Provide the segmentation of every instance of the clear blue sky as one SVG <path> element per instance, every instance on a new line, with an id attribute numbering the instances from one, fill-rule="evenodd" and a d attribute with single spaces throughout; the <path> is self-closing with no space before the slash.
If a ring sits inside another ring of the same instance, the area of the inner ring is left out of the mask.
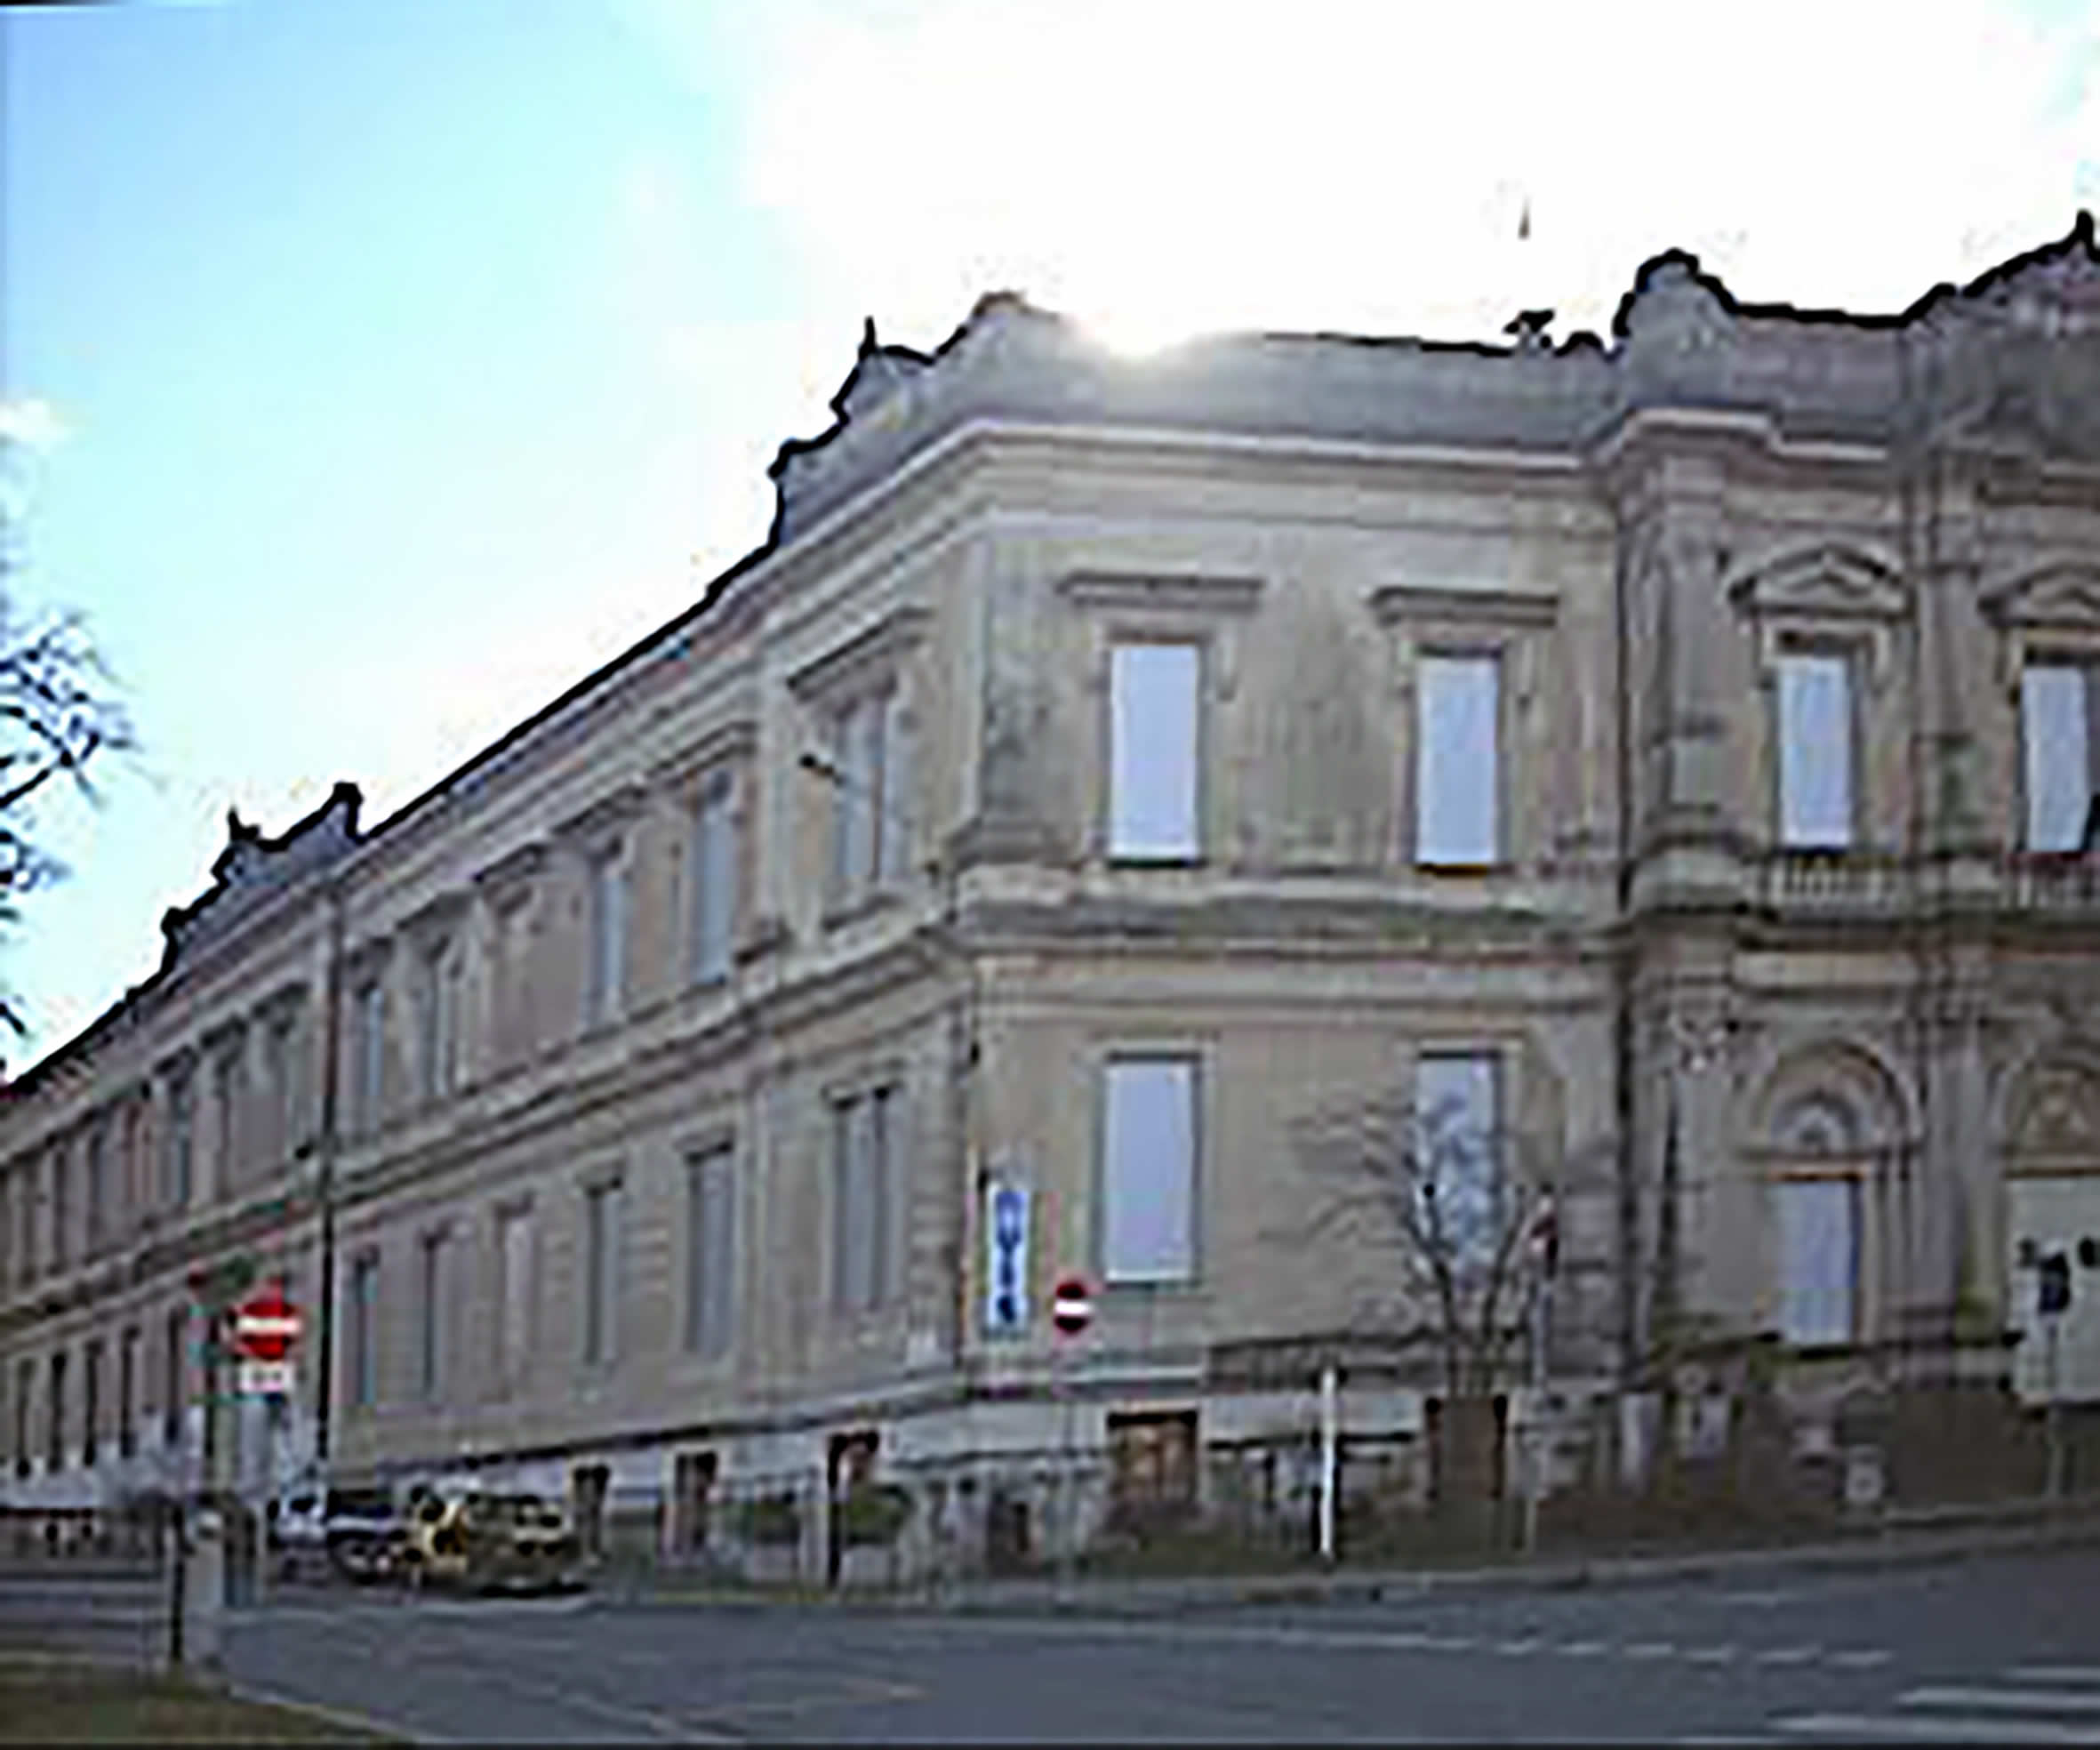
<path id="1" fill-rule="evenodd" d="M 1436 8 L 963 0 L 709 5 L 671 0 L 133 0 L 133 4 L 6 14 L 4 401 L 12 427 L 42 434 L 16 457 L 29 600 L 83 606 L 124 680 L 146 747 L 99 811 L 52 810 L 48 832 L 76 874 L 36 903 L 4 966 L 41 1024 L 20 1063 L 66 1039 L 156 964 L 160 911 L 201 889 L 230 803 L 274 831 L 353 777 L 379 818 L 656 623 L 764 534 L 773 446 L 819 428 L 869 312 L 889 337 L 931 345 L 991 285 L 1015 285 L 1134 347 L 1191 329 L 1254 325 L 1492 335 L 1525 304 L 1600 326 L 1641 257 L 1675 243 L 1697 249 L 1745 295 L 1884 309 L 2067 229 L 2078 202 L 2100 205 L 2100 5 L 1803 8 L 1709 16 L 1695 9 Z"/>

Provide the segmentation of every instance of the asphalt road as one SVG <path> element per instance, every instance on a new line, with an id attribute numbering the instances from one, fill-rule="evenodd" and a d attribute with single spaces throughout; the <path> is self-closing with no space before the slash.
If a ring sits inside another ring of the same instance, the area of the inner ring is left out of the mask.
<path id="1" fill-rule="evenodd" d="M 2100 1553 L 2015 1554 L 1848 1575 L 1764 1574 L 1755 1585 L 1712 1582 L 1550 1593 L 1425 1597 L 1376 1605 L 1266 1608 L 1136 1620 L 614 1603 L 596 1599 L 413 1601 L 371 1593 L 286 1595 L 233 1623 L 228 1663 L 236 1678 L 279 1697 L 322 1704 L 425 1741 L 852 1740 L 1211 1738 L 1214 1740 L 1471 1739 L 2024 1741 L 2100 1743 Z M 54 1634 L 52 1609 L 0 1582 L 0 1643 L 32 1617 Z"/>

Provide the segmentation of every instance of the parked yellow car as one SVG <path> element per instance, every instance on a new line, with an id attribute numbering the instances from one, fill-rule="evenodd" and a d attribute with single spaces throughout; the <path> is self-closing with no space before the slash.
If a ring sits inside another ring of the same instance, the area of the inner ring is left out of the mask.
<path id="1" fill-rule="evenodd" d="M 512 1586 L 552 1587 L 572 1584 L 578 1571 L 578 1545 L 565 1513 L 558 1505 L 530 1493 L 476 1490 L 457 1494 L 426 1489 L 412 1497 L 404 1565 L 411 1585 L 488 1590 Z"/>

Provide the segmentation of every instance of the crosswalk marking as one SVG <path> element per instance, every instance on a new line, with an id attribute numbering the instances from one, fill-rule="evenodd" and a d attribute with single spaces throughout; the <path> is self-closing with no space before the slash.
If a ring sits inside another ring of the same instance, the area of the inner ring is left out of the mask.
<path id="1" fill-rule="evenodd" d="M 2006 1674 L 2010 1681 L 2041 1684 L 2076 1683 L 2100 1684 L 2100 1666 L 2024 1666 L 2011 1669 Z"/>
<path id="2" fill-rule="evenodd" d="M 1793 1665 L 1806 1663 L 1815 1658 L 1819 1649 L 1813 1646 L 1766 1649 L 1756 1654 L 1757 1663 L 1769 1665 Z"/>
<path id="3" fill-rule="evenodd" d="M 2020 1714 L 2100 1714 L 2100 1695 L 2062 1690 L 2010 1690 L 1954 1686 L 1930 1686 L 1911 1690 L 1897 1698 L 1900 1706 L 1928 1707 L 1959 1707 Z"/>
<path id="4" fill-rule="evenodd" d="M 2000 1715 L 1883 1715 L 1821 1713 L 1783 1718 L 1772 1722 L 1778 1731 L 1824 1740 L 1878 1739 L 1968 1743 L 2000 1741 L 2008 1735 L 2008 1722 Z M 2100 1729 L 2064 1726 L 2045 1722 L 2022 1720 L 2015 1734 L 2021 1742 L 2056 1744 L 2100 1744 Z"/>
<path id="5" fill-rule="evenodd" d="M 1566 1657 L 1588 1658 L 1601 1656 L 1607 1651 L 1606 1644 L 1599 1640 L 1569 1642 L 1557 1644 L 1552 1648 L 1552 1651 Z"/>

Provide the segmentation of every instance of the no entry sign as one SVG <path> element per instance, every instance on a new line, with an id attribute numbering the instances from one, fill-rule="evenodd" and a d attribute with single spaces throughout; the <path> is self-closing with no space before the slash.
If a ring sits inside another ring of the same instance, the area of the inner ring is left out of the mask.
<path id="1" fill-rule="evenodd" d="M 1052 1322 L 1057 1332 L 1065 1337 L 1076 1337 L 1083 1333 L 1091 1323 L 1094 1310 L 1091 1291 L 1085 1279 L 1076 1274 L 1069 1274 L 1061 1278 L 1055 1285 L 1051 1311 Z"/>
<path id="2" fill-rule="evenodd" d="M 302 1321 L 296 1308 L 285 1298 L 281 1283 L 271 1283 L 237 1307 L 234 1327 L 234 1344 L 238 1355 L 244 1360 L 266 1363 L 285 1363 L 302 1330 Z"/>

